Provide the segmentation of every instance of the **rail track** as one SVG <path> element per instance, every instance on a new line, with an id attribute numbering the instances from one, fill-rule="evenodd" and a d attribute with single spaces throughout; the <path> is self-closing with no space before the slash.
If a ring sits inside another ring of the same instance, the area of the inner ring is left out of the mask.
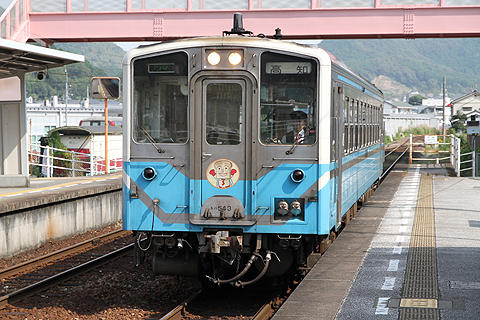
<path id="1" fill-rule="evenodd" d="M 278 290 L 269 295 L 263 294 L 255 296 L 257 302 L 265 301 L 261 305 L 257 303 L 253 309 L 251 305 L 253 303 L 250 295 L 248 299 L 243 299 L 234 294 L 235 288 L 227 288 L 226 291 L 230 291 L 230 294 L 219 293 L 224 299 L 222 301 L 212 302 L 212 295 L 217 295 L 218 293 L 208 293 L 208 290 L 199 291 L 178 305 L 171 311 L 161 318 L 161 320 L 207 319 L 237 319 L 264 320 L 269 319 L 285 298 L 284 290 Z M 237 306 L 238 303 L 242 304 L 244 300 L 243 306 Z"/>
<path id="2" fill-rule="evenodd" d="M 0 297 L 0 310 L 8 304 L 17 302 L 57 284 L 64 283 L 71 278 L 100 266 L 129 253 L 133 248 L 132 243 L 119 249 L 107 248 L 108 254 L 99 254 L 99 251 L 89 252 L 88 250 L 109 242 L 115 238 L 120 238 L 131 233 L 118 230 L 108 234 L 85 241 L 79 244 L 33 260 L 0 271 L 0 278 L 5 288 L 11 280 L 15 284 L 10 287 L 22 287 Z M 260 320 L 269 319 L 287 296 L 284 289 L 283 293 L 268 291 L 264 289 L 269 286 L 264 286 L 256 290 L 257 292 L 249 293 L 245 288 L 240 292 L 234 290 L 229 293 L 221 292 L 217 296 L 205 290 L 198 292 L 169 312 L 167 308 L 161 311 L 157 310 L 157 315 L 163 319 L 220 319 L 251 319 Z M 386 149 L 386 157 L 395 158 L 392 163 L 385 171 L 384 176 L 391 170 L 408 148 L 404 143 L 399 143 L 399 145 Z M 70 264 L 74 265 L 60 272 L 56 270 L 52 271 L 47 271 L 46 265 L 54 265 L 59 268 L 59 261 L 67 261 L 66 257 L 71 257 Z M 34 273 L 30 270 L 39 270 L 43 272 L 42 279 L 30 284 L 24 284 L 25 278 L 39 278 L 38 272 Z M 84 256 L 90 257 L 88 262 L 80 262 Z M 263 295 L 258 295 L 258 291 L 263 291 Z M 350 219 L 344 222 L 346 226 Z M 337 235 L 332 235 L 333 240 Z"/>
<path id="3" fill-rule="evenodd" d="M 133 250 L 133 239 L 127 239 L 131 232 L 120 230 L 116 230 L 111 232 L 91 239 L 41 257 L 1 270 L 0 271 L 0 276 L 3 286 L 2 295 L 0 298 L 0 309 L 4 308 L 7 304 L 11 304 L 45 290 L 55 285 L 66 281 L 74 277 L 89 271 L 127 254 Z"/>

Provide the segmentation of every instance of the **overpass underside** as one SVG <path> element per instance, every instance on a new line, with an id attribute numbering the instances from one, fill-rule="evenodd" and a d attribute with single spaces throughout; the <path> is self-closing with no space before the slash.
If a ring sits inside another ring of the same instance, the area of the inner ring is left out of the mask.
<path id="1" fill-rule="evenodd" d="M 480 37 L 480 2 L 476 0 L 263 0 L 231 0 L 227 1 L 209 0 L 59 0 L 55 1 L 35 0 L 16 0 L 2 16 L 2 38 L 12 39 L 20 42 L 35 41 L 46 44 L 57 42 L 141 41 L 159 41 L 196 36 L 214 36 L 221 35 L 223 30 L 231 30 L 233 12 L 243 12 L 244 27 L 256 35 L 262 33 L 272 38 L 276 28 L 281 28 L 284 39 L 411 38 L 464 37 Z"/>

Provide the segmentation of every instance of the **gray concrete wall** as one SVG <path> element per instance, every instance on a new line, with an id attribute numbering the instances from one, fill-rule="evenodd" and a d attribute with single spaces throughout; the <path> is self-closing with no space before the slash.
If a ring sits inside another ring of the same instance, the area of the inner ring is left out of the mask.
<path id="1" fill-rule="evenodd" d="M 80 190 L 65 192 L 58 192 L 52 195 L 46 194 L 38 194 L 36 204 L 31 206 L 24 205 L 27 201 L 20 202 L 9 206 L 10 210 L 0 212 L 0 258 L 8 257 L 29 249 L 33 249 L 50 240 L 57 240 L 73 236 L 90 230 L 97 229 L 122 220 L 122 197 L 120 185 L 110 185 L 99 188 L 89 188 L 88 192 Z M 31 195 L 28 202 L 35 202 Z M 57 201 L 47 201 L 52 197 Z"/>

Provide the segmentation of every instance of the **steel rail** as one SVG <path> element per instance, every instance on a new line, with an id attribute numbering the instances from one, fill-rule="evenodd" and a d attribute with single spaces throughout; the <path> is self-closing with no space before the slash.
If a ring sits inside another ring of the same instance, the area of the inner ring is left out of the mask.
<path id="1" fill-rule="evenodd" d="M 25 287 L 7 295 L 0 297 L 0 309 L 4 308 L 7 304 L 11 304 L 19 301 L 27 297 L 43 291 L 55 285 L 66 281 L 74 277 L 87 272 L 125 255 L 133 251 L 134 243 L 131 244 L 83 264 L 77 266 L 53 276 L 26 287 Z"/>
<path id="2" fill-rule="evenodd" d="M 182 320 L 185 313 L 186 307 L 199 296 L 202 292 L 202 290 L 201 290 L 196 293 L 181 303 L 171 311 L 161 318 L 160 320 Z"/>
<path id="3" fill-rule="evenodd" d="M 275 306 L 281 295 L 281 291 L 276 291 L 270 298 L 254 316 L 251 320 L 264 320 L 268 319 L 274 314 L 275 310 Z"/>
<path id="4" fill-rule="evenodd" d="M 131 231 L 125 231 L 121 229 L 117 229 L 108 233 L 93 238 L 68 247 L 34 259 L 15 265 L 11 267 L 0 270 L 0 279 L 4 279 L 8 277 L 34 268 L 39 266 L 62 258 L 79 252 L 96 246 L 100 244 L 110 240 L 118 237 L 123 236 L 123 234 L 127 235 Z"/>
<path id="5" fill-rule="evenodd" d="M 404 155 L 409 149 L 407 147 L 401 154 L 400 156 L 396 158 L 396 159 L 390 166 L 390 167 L 385 170 L 384 171 L 380 178 L 380 182 L 383 181 L 383 180 L 385 177 L 391 170 L 396 164 Z M 393 151 L 389 153 L 390 155 Z M 399 148 L 397 146 L 397 148 L 395 150 Z"/>

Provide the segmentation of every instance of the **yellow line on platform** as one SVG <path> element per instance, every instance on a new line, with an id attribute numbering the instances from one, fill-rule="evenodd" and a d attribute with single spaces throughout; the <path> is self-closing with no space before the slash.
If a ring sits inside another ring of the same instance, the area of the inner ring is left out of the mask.
<path id="1" fill-rule="evenodd" d="M 0 197 L 13 195 L 31 193 L 35 192 L 64 187 L 72 185 L 80 184 L 88 182 L 92 182 L 101 180 L 105 180 L 113 178 L 121 177 L 121 173 L 119 174 L 114 174 L 107 176 L 102 176 L 86 177 L 78 178 L 78 180 L 49 186 L 40 188 L 30 189 L 2 194 L 0 194 Z M 45 180 L 62 179 L 60 180 L 67 179 L 74 179 L 71 177 L 61 177 L 57 178 L 44 178 Z"/>

